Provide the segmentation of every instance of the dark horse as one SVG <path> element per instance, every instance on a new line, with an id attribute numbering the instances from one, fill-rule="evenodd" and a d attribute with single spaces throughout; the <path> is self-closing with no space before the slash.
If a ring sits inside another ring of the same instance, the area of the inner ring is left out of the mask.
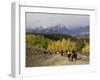
<path id="1" fill-rule="evenodd" d="M 77 55 L 75 51 L 73 49 L 72 53 L 70 53 L 68 54 L 68 58 L 70 61 L 77 60 Z"/>
<path id="2" fill-rule="evenodd" d="M 73 53 L 71 57 L 72 61 L 75 59 L 76 61 L 77 59 L 77 54 L 75 53 Z"/>

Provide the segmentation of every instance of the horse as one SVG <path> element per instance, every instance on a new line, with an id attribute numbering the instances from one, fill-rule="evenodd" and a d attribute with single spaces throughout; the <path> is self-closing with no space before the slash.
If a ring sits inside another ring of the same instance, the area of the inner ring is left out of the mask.
<path id="1" fill-rule="evenodd" d="M 71 52 L 68 52 L 67 56 L 70 61 L 77 60 L 77 55 L 73 50 L 72 54 Z"/>
<path id="2" fill-rule="evenodd" d="M 75 62 L 77 59 L 77 54 L 75 53 L 73 53 L 71 57 L 72 62 L 75 58 Z"/>
<path id="3" fill-rule="evenodd" d="M 71 54 L 72 53 L 68 52 L 67 56 L 70 61 L 71 58 Z"/>
<path id="4" fill-rule="evenodd" d="M 72 53 L 72 57 L 71 55 L 72 62 L 74 58 L 76 61 L 77 59 L 77 55 L 75 51 L 73 49 Z"/>

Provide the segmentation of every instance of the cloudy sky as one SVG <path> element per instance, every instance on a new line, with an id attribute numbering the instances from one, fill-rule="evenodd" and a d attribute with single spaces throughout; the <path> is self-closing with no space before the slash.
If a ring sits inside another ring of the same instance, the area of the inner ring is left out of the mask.
<path id="1" fill-rule="evenodd" d="M 40 13 L 26 13 L 26 28 L 29 28 L 27 29 L 32 28 L 40 27 L 40 26 L 44 27 L 44 28 L 53 26 L 61 24 L 59 25 L 63 25 L 67 27 L 68 28 L 77 27 L 81 26 L 82 27 L 88 26 L 89 24 L 89 16 L 87 15 L 73 15 L 69 14 L 71 15 L 67 14 L 66 15 L 60 14 L 54 14 Z"/>

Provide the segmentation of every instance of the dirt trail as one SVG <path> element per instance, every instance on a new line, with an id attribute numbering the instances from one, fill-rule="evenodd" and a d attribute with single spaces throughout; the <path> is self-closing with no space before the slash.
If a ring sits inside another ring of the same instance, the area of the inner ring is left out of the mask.
<path id="1" fill-rule="evenodd" d="M 42 51 L 36 50 L 32 50 L 30 54 L 29 53 L 28 49 L 27 51 L 26 55 L 27 53 L 26 60 L 26 67 L 32 67 L 45 66 L 50 66 L 63 65 L 76 65 L 85 64 L 89 64 L 89 56 L 81 55 L 79 55 L 79 58 L 81 58 L 75 61 L 69 61 L 67 57 L 56 54 L 51 54 L 53 55 L 49 54 L 43 54 Z M 38 53 L 38 54 L 35 53 L 39 52 Z"/>

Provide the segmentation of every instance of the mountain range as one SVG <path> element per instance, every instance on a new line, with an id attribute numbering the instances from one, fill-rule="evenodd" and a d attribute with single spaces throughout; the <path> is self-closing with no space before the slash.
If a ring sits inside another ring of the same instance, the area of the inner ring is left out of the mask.
<path id="1" fill-rule="evenodd" d="M 45 28 L 41 26 L 40 26 L 36 28 L 35 28 L 31 29 L 33 28 L 30 29 L 26 28 L 26 32 L 28 33 L 32 33 L 43 34 L 60 34 L 69 35 L 73 36 L 82 34 L 87 35 L 85 34 L 89 35 L 89 26 L 86 26 L 82 27 L 84 26 L 80 27 L 82 26 L 68 28 L 66 26 L 60 25 L 56 25 L 54 26 L 53 26 Z"/>

